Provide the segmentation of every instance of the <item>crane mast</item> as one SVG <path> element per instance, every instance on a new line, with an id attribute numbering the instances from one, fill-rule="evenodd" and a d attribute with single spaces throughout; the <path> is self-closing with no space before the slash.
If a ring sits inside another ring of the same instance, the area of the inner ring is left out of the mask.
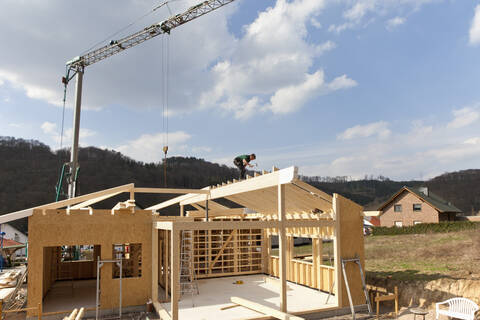
<path id="1" fill-rule="evenodd" d="M 86 67 L 146 41 L 162 34 L 170 34 L 171 30 L 234 1 L 235 0 L 208 0 L 191 7 L 184 12 L 171 17 L 161 22 L 154 24 L 128 36 L 117 40 L 112 40 L 109 44 L 86 53 L 71 60 L 66 63 L 66 76 L 61 79 L 66 88 L 70 80 L 76 77 L 75 97 L 75 108 L 73 122 L 74 123 L 70 162 L 67 164 L 69 168 L 68 179 L 68 198 L 75 197 L 78 168 L 78 152 L 80 121 L 81 101 L 82 94 L 83 76 Z M 61 185 L 60 180 L 57 186 L 57 201 Z"/>

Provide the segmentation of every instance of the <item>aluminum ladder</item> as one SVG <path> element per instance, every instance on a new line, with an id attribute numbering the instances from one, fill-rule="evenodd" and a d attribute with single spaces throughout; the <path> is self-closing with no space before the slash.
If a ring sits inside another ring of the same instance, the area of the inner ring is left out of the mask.
<path id="1" fill-rule="evenodd" d="M 190 292 L 192 299 L 192 306 L 194 306 L 193 296 L 199 293 L 198 285 L 193 265 L 193 252 L 194 238 L 193 240 L 194 232 L 191 230 L 182 230 L 181 244 L 180 261 L 180 292 L 182 296 Z"/>
<path id="2" fill-rule="evenodd" d="M 357 255 L 357 257 L 350 259 L 341 259 L 343 277 L 344 277 L 346 287 L 348 296 L 353 320 L 355 320 L 356 319 L 354 306 L 353 303 L 351 294 L 346 273 L 346 267 L 345 267 L 348 262 L 352 262 L 357 264 L 359 267 L 360 274 L 362 282 L 362 286 L 365 296 L 367 307 L 368 307 L 369 315 L 372 315 L 372 310 L 370 301 L 368 293 L 366 286 L 365 279 L 362 267 L 360 260 Z"/>

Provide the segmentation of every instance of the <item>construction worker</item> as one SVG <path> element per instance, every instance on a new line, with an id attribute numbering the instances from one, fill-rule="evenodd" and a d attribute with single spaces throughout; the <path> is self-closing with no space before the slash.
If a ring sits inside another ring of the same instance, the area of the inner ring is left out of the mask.
<path id="1" fill-rule="evenodd" d="M 240 155 L 235 158 L 233 162 L 238 168 L 240 171 L 240 175 L 239 179 L 241 180 L 246 178 L 246 166 L 253 167 L 249 162 L 256 159 L 256 155 L 252 154 L 248 155 L 247 154 L 245 155 Z"/>

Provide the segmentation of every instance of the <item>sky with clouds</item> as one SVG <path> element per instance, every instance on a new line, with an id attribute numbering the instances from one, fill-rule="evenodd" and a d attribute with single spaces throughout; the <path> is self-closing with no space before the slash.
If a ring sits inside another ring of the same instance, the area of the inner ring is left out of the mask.
<path id="1" fill-rule="evenodd" d="M 168 139 L 169 155 L 192 156 L 232 166 L 232 159 L 239 154 L 256 152 L 259 170 L 296 165 L 302 175 L 362 177 L 366 174 L 381 175 L 396 179 L 427 179 L 444 172 L 480 167 L 480 2 L 457 0 L 238 0 L 173 30 L 169 36 L 161 36 L 86 68 L 83 88 L 80 145 L 114 149 L 138 161 L 157 162 L 163 158 L 162 148 Z M 2 39 L 0 54 L 0 135 L 39 140 L 54 149 L 71 145 L 74 92 L 74 80 L 68 86 L 65 113 L 63 118 L 63 86 L 60 80 L 65 73 L 65 62 L 84 53 L 97 43 L 104 44 L 163 20 L 196 4 L 199 0 L 171 0 L 169 4 L 144 16 L 164 1 L 144 0 L 114 0 L 73 2 L 57 0 L 0 0 L 0 35 Z M 168 105 L 168 127 L 163 115 Z M 124 30 L 133 20 L 137 23 Z"/>

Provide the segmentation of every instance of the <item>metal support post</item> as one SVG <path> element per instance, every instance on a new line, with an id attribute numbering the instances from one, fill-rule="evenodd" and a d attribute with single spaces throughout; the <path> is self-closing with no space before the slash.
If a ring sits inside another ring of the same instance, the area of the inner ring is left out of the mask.
<path id="1" fill-rule="evenodd" d="M 119 319 L 121 319 L 122 315 L 122 282 L 123 270 L 122 259 L 108 260 L 100 260 L 100 258 L 98 255 L 97 262 L 97 273 L 96 296 L 96 315 L 95 319 L 98 320 L 99 318 L 100 295 L 100 270 L 104 263 L 115 263 L 120 269 L 120 276 L 119 281 L 120 279 L 119 288 Z"/>

